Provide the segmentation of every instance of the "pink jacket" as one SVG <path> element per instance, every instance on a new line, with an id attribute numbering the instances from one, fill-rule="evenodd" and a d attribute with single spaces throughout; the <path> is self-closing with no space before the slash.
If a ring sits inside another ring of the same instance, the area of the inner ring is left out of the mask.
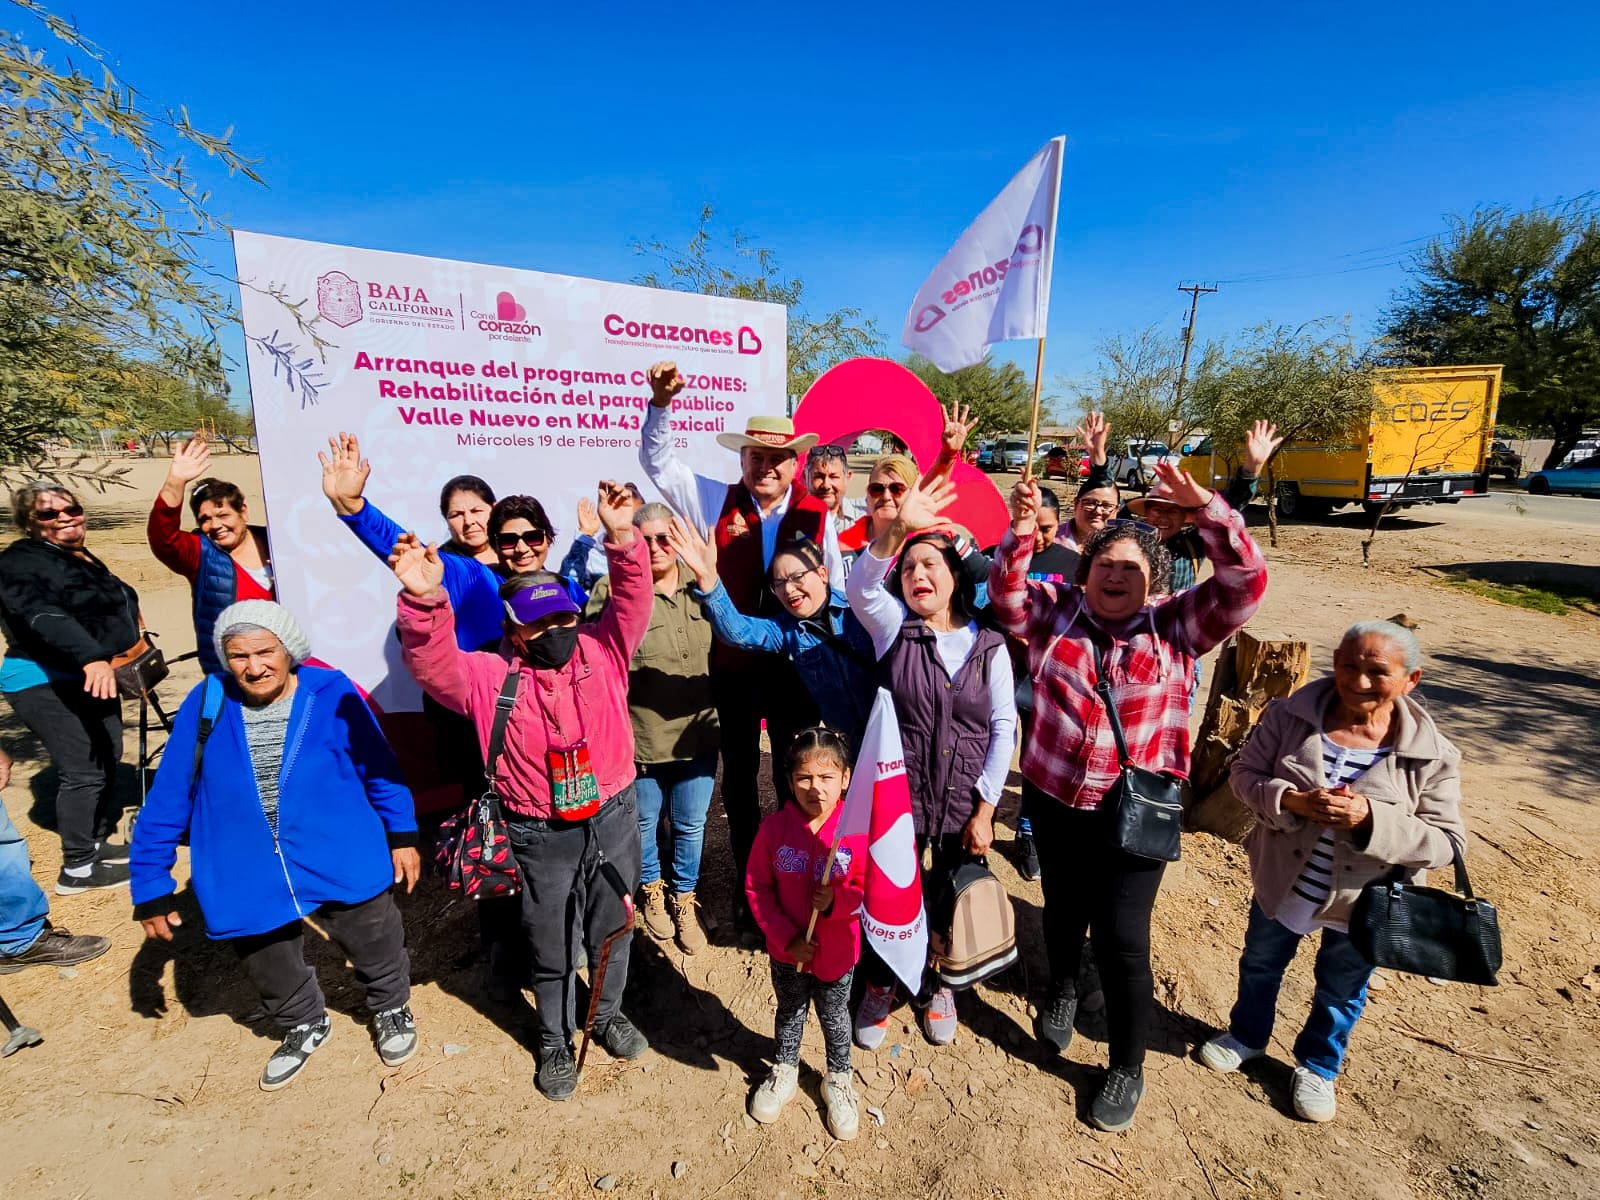
<path id="1" fill-rule="evenodd" d="M 1348 830 L 1336 833 L 1331 894 L 1321 914 L 1331 920 L 1346 921 L 1362 888 L 1399 866 L 1410 879 L 1425 869 L 1449 867 L 1453 864 L 1452 845 L 1466 854 L 1466 832 L 1460 811 L 1460 754 L 1417 701 L 1408 695 L 1396 702 L 1394 750 L 1349 786 L 1370 801 L 1374 827 L 1364 841 Z M 1323 828 L 1283 808 L 1284 793 L 1323 786 L 1321 730 L 1334 687 L 1331 678 L 1315 680 L 1286 698 L 1273 701 L 1230 769 L 1230 783 L 1236 795 L 1259 819 L 1247 842 L 1256 899 L 1266 916 L 1275 917 L 1321 835 Z"/>
<path id="2" fill-rule="evenodd" d="M 597 620 L 579 627 L 577 650 L 568 666 L 557 671 L 538 670 L 521 661 L 521 686 L 510 718 L 494 783 L 508 810 L 522 816 L 546 818 L 552 815 L 547 750 L 586 740 L 601 796 L 606 800 L 635 781 L 634 742 L 627 703 L 629 663 L 648 629 L 653 597 L 645 542 L 637 536 L 627 548 L 606 544 L 613 600 Z M 441 704 L 472 719 L 485 755 L 498 696 L 513 658 L 509 651 L 469 652 L 459 649 L 454 638 L 454 618 L 443 588 L 422 599 L 402 590 L 398 600 L 398 625 L 405 664 L 426 692 Z"/>
<path id="3" fill-rule="evenodd" d="M 785 803 L 761 823 L 749 860 L 744 888 L 754 919 L 766 938 L 769 954 L 777 961 L 795 965 L 785 947 L 796 935 L 803 934 L 812 912 L 811 898 L 820 880 L 843 806 L 843 801 L 815 834 L 808 828 L 806 816 L 795 803 Z M 858 913 L 862 902 L 866 864 L 865 837 L 844 839 L 830 875 L 835 894 L 832 910 L 819 916 L 812 936 L 818 950 L 809 968 L 821 982 L 835 982 L 853 967 L 860 957 L 861 931 Z"/>

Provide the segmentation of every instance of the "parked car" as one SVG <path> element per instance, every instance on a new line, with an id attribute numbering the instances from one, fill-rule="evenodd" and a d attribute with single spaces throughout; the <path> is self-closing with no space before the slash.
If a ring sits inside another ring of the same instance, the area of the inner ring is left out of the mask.
<path id="1" fill-rule="evenodd" d="M 1054 446 L 1043 453 L 1037 460 L 1036 472 L 1043 479 L 1057 478 L 1075 481 L 1087 476 L 1091 464 L 1087 450 L 1082 447 Z"/>
<path id="2" fill-rule="evenodd" d="M 1572 467 L 1600 452 L 1600 441 L 1586 437 L 1576 443 L 1573 449 L 1566 454 L 1560 464 L 1558 469 L 1562 469 Z"/>
<path id="3" fill-rule="evenodd" d="M 1138 487 L 1147 483 L 1153 476 L 1155 466 L 1160 462 L 1172 457 L 1169 449 L 1165 444 L 1157 442 L 1130 442 L 1118 453 L 1111 455 L 1108 459 L 1108 468 L 1117 481 L 1131 487 Z"/>
<path id="4" fill-rule="evenodd" d="M 1600 496 L 1600 454 L 1595 454 L 1570 466 L 1550 469 L 1533 473 L 1528 478 L 1525 485 L 1530 494 L 1541 495 L 1560 493 Z"/>
<path id="5" fill-rule="evenodd" d="M 980 470 L 991 471 L 996 470 L 995 461 L 995 449 L 996 443 L 992 440 L 980 441 L 977 451 L 975 464 Z"/>
<path id="6" fill-rule="evenodd" d="M 1488 460 L 1487 473 L 1491 478 L 1497 475 L 1503 476 L 1506 480 L 1514 481 L 1520 478 L 1522 473 L 1522 457 L 1514 452 L 1507 442 L 1497 439 L 1492 442 Z"/>
<path id="7" fill-rule="evenodd" d="M 1028 441 L 1026 437 L 1000 438 L 996 443 L 994 458 L 995 462 L 994 471 L 1020 472 L 1027 462 Z"/>

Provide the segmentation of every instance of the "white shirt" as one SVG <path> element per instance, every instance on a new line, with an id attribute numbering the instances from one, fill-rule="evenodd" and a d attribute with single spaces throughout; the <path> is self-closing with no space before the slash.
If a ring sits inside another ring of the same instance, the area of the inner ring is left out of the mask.
<path id="1" fill-rule="evenodd" d="M 639 460 L 645 472 L 670 505 L 709 540 L 714 536 L 712 524 L 721 511 L 730 483 L 697 475 L 673 453 L 667 408 L 650 405 L 643 423 Z M 769 569 L 776 550 L 780 524 L 789 507 L 792 490 L 785 492 L 774 507 L 764 512 L 752 493 L 751 498 L 760 517 L 764 567 Z M 833 585 L 845 578 L 834 521 L 824 520 L 824 561 Z"/>
<path id="2" fill-rule="evenodd" d="M 1008 651 L 1003 644 L 993 650 L 989 666 L 990 713 L 989 738 L 983 768 L 976 785 L 981 798 L 997 805 L 1006 780 L 1015 743 L 1017 722 L 1014 676 Z M 845 588 L 852 610 L 872 638 L 876 656 L 881 659 L 894 644 L 908 616 L 908 609 L 885 587 L 885 579 L 895 560 L 879 560 L 868 546 L 855 560 Z M 978 631 L 975 621 L 950 632 L 935 632 L 936 653 L 952 681 L 975 647 Z"/>

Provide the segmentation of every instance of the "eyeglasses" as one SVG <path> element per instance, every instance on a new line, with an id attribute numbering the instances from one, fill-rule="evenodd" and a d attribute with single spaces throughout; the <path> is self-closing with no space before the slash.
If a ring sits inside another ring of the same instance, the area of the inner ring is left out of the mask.
<path id="1" fill-rule="evenodd" d="M 73 504 L 59 509 L 33 510 L 33 519 L 42 524 L 52 523 L 63 517 L 74 518 L 82 516 L 85 508 L 78 504 Z"/>
<path id="2" fill-rule="evenodd" d="M 503 532 L 497 536 L 495 545 L 500 552 L 508 555 L 515 552 L 519 544 L 525 545 L 531 550 L 537 551 L 548 543 L 548 536 L 544 531 L 536 529 L 524 532 Z"/>
<path id="3" fill-rule="evenodd" d="M 1110 513 L 1116 512 L 1119 506 L 1118 502 L 1112 501 L 1102 501 L 1078 500 L 1077 506 L 1089 512 Z"/>
<path id="4" fill-rule="evenodd" d="M 1111 528 L 1130 527 L 1141 533 L 1158 533 L 1156 527 L 1145 522 L 1128 518 L 1107 520 L 1106 527 Z"/>
<path id="5" fill-rule="evenodd" d="M 769 585 L 771 591 L 780 596 L 789 588 L 798 588 L 802 586 L 805 577 L 817 571 L 817 566 L 790 574 L 774 578 Z"/>
<path id="6" fill-rule="evenodd" d="M 904 495 L 909 489 L 906 484 L 899 482 L 888 483 L 872 482 L 867 485 L 866 491 L 869 496 L 875 499 L 880 498 L 887 494 L 897 499 Z"/>
<path id="7" fill-rule="evenodd" d="M 642 539 L 647 545 L 651 545 L 664 550 L 669 548 L 670 544 L 670 535 L 664 533 L 655 535 L 643 534 L 640 535 Z"/>

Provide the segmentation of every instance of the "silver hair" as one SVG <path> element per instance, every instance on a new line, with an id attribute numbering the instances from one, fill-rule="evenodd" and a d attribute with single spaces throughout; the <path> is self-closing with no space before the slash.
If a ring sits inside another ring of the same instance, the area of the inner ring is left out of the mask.
<path id="1" fill-rule="evenodd" d="M 1385 620 L 1365 620 L 1351 625 L 1343 634 L 1339 643 L 1340 648 L 1355 639 L 1367 636 L 1379 637 L 1389 641 L 1402 651 L 1407 674 L 1419 670 L 1421 657 L 1420 642 L 1413 631 L 1393 621 Z"/>
<path id="2" fill-rule="evenodd" d="M 277 634 L 261 625 L 247 622 L 235 622 L 220 633 L 219 641 L 224 645 L 233 637 L 260 632 L 269 633 L 282 644 Z"/>
<path id="3" fill-rule="evenodd" d="M 648 521 L 655 520 L 671 521 L 675 514 L 669 506 L 660 502 L 650 502 L 643 505 L 635 511 L 632 522 L 635 527 L 639 527 Z"/>

